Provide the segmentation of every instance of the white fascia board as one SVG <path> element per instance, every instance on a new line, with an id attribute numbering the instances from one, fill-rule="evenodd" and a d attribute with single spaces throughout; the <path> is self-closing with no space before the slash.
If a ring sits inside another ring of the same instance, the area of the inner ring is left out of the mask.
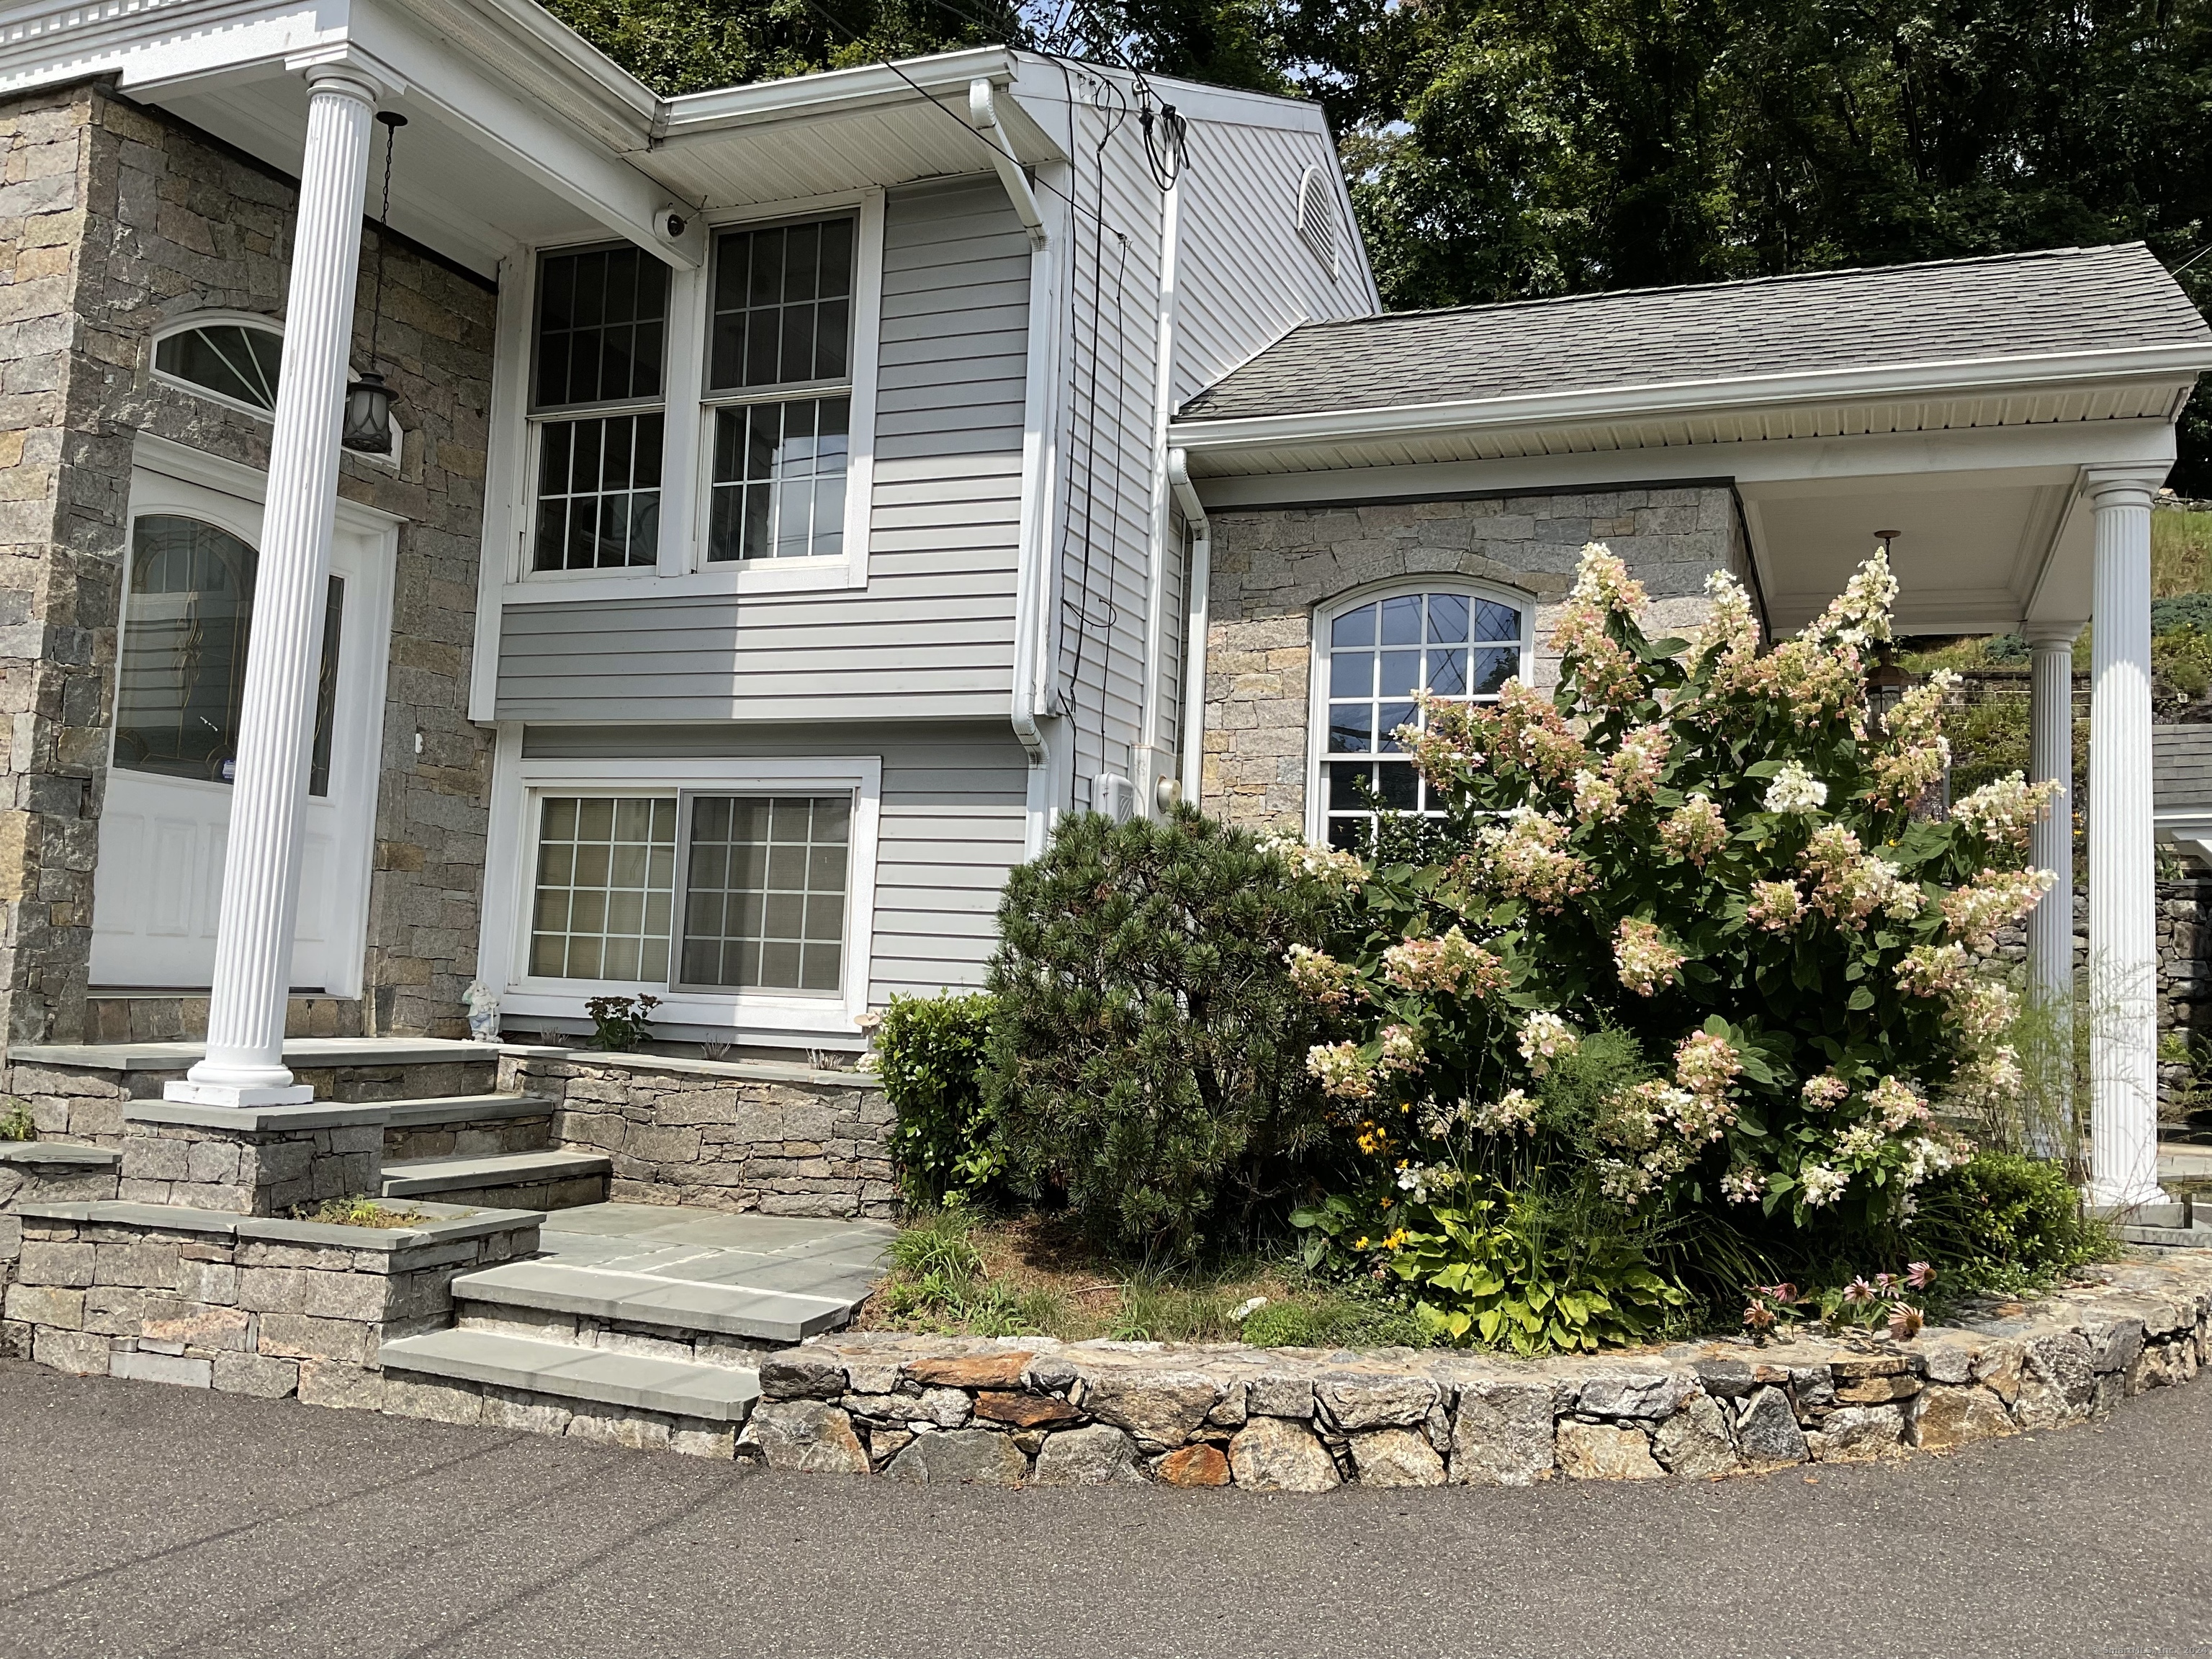
<path id="1" fill-rule="evenodd" d="M 1142 78 L 1160 102 L 1173 104 L 1179 112 L 1194 118 L 1283 131 L 1309 131 L 1328 135 L 1328 128 L 1323 105 L 1313 100 L 1203 83 L 1179 77 L 1147 74 Z M 1038 75 L 1040 94 L 1048 88 L 1055 102 L 1063 96 L 1057 61 L 1040 54 L 1017 50 L 1012 53 L 1025 72 Z M 1083 73 L 1113 82 L 1126 93 L 1133 93 L 1139 77 L 1126 69 L 1086 61 L 1071 60 Z"/>
<path id="2" fill-rule="evenodd" d="M 696 236 L 673 244 L 654 232 L 655 212 L 668 204 L 666 189 L 624 159 L 608 154 L 537 100 L 509 90 L 471 67 L 463 57 L 393 15 L 368 11 L 355 32 L 362 46 L 407 80 L 409 97 L 426 101 L 474 136 L 484 149 L 504 165 L 537 182 L 607 228 L 674 266 L 691 269 L 703 258 L 703 242 Z"/>
<path id="3" fill-rule="evenodd" d="M 561 21 L 536 0 L 396 0 L 425 31 L 474 52 L 482 62 L 495 62 L 524 89 L 547 100 L 612 149 L 623 151 L 646 143 L 664 103 L 657 94 Z"/>
<path id="4" fill-rule="evenodd" d="M 2069 388 L 2094 381 L 2140 381 L 2191 376 L 2212 368 L 2212 342 L 2089 352 L 1967 359 L 1651 385 L 1630 384 L 1581 390 L 1283 416 L 1178 421 L 1172 441 L 1217 465 L 1230 460 L 1237 450 L 1507 428 L 1534 428 L 1574 422 L 1615 422 L 1809 404 Z"/>
<path id="5" fill-rule="evenodd" d="M 1784 438 L 1550 453 L 1497 459 L 1195 477 L 1194 484 L 1209 507 L 1224 511 L 1249 506 L 1433 496 L 1518 489 L 1548 489 L 1723 477 L 1753 493 L 1791 494 L 1801 482 L 1927 477 L 1930 481 L 1962 472 L 2071 477 L 2079 466 L 2171 458 L 2174 441 L 2172 425 L 2163 419 L 2148 417 L 1903 433 Z"/>
<path id="6" fill-rule="evenodd" d="M 981 77 L 1005 86 L 1015 73 L 1012 55 L 1004 47 L 984 47 L 902 61 L 896 69 L 883 63 L 681 95 L 666 100 L 656 125 L 655 137 L 666 141 L 750 126 L 911 102 L 924 95 L 953 100 L 953 112 L 963 121 L 969 82 Z"/>
<path id="7" fill-rule="evenodd" d="M 348 36 L 345 0 L 270 3 L 267 0 L 107 0 L 107 3 L 45 3 L 14 9 L 0 21 L 0 89 L 15 90 L 113 74 L 125 89 L 137 91 L 182 79 L 259 66 L 279 67 L 287 58 L 343 44 Z"/>

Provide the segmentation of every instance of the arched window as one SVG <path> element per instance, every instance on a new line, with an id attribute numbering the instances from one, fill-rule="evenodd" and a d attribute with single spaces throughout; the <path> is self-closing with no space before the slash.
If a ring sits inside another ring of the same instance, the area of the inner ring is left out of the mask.
<path id="1" fill-rule="evenodd" d="M 1441 697 L 1492 702 L 1507 680 L 1529 672 L 1531 605 L 1524 596 L 1442 581 L 1419 589 L 1353 598 L 1324 609 L 1316 619 L 1310 832 L 1334 847 L 1364 853 L 1372 842 L 1377 811 L 1434 812 L 1423 781 L 1391 735 L 1398 727 L 1419 722 L 1413 694 L 1424 689 Z"/>
<path id="2" fill-rule="evenodd" d="M 282 368 L 283 340 L 281 327 L 273 320 L 249 313 L 199 313 L 166 325 L 154 337 L 153 367 L 155 377 L 212 400 L 264 419 L 272 417 Z M 392 448 L 387 454 L 350 451 L 375 464 L 397 467 L 403 435 L 397 420 L 392 424 Z"/>
<path id="3" fill-rule="evenodd" d="M 281 367 L 282 335 L 274 323 L 241 318 L 223 317 L 189 322 L 156 337 L 154 365 L 156 374 L 214 399 L 264 415 L 273 412 Z"/>

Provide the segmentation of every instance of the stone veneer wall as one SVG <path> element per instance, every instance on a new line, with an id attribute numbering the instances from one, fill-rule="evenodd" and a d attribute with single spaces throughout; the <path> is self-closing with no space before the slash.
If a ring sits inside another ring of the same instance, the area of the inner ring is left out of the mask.
<path id="1" fill-rule="evenodd" d="M 1211 813 L 1253 828 L 1304 822 L 1308 761 L 1307 732 L 1312 620 L 1316 607 L 1378 583 L 1424 575 L 1463 576 L 1503 585 L 1534 597 L 1538 683 L 1548 685 L 1557 674 L 1549 642 L 1559 605 L 1571 587 L 1580 548 L 1592 538 L 1606 542 L 1653 596 L 1652 625 L 1670 631 L 1692 626 L 1705 616 L 1704 581 L 1713 570 L 1747 568 L 1733 491 L 1722 484 L 1307 507 L 1229 508 L 1215 515 L 1206 672 L 1202 805 Z"/>
<path id="2" fill-rule="evenodd" d="M 574 1149 L 605 1152 L 613 1162 L 611 1199 L 809 1217 L 895 1218 L 899 1201 L 888 1140 L 894 1117 L 879 1083 L 867 1074 L 817 1071 L 764 1062 L 719 1062 L 627 1054 L 553 1054 L 542 1052 L 502 1060 L 500 1087 L 555 1100 L 554 1139 Z"/>
<path id="3" fill-rule="evenodd" d="M 1536 1363 L 1402 1348 L 1354 1352 L 854 1334 L 818 1338 L 762 1363 L 761 1392 L 736 1450 L 769 1467 L 941 1483 L 1079 1486 L 1156 1480 L 1168 1485 L 1316 1492 L 1343 1486 L 1528 1485 L 1548 1479 L 1707 1478 L 1819 1462 L 1863 1462 L 2104 1418 L 2130 1395 L 2190 1381 L 2212 1355 L 2212 1251 L 2178 1250 L 2100 1270 L 2106 1282 L 2067 1291 L 2026 1310 L 2013 1304 L 1900 1343 L 1878 1338 L 1721 1342 Z"/>
<path id="4" fill-rule="evenodd" d="M 460 1214 L 444 1206 L 416 1206 L 439 1218 L 416 1231 L 384 1231 L 199 1212 L 128 1203 L 41 1203 L 21 1206 L 21 1251 L 6 1298 L 0 1343 L 55 1369 L 80 1375 L 131 1377 L 343 1406 L 383 1387 L 378 1352 L 384 1339 L 445 1328 L 452 1322 L 453 1277 L 537 1251 L 540 1216 L 522 1211 Z"/>
<path id="5" fill-rule="evenodd" d="M 266 467 L 270 426 L 151 378 L 149 331 L 169 317 L 214 307 L 280 316 L 285 293 L 294 185 L 179 122 L 90 82 L 0 102 L 0 708 L 13 727 L 0 813 L 0 1036 L 13 1042 L 77 1040 L 82 1030 L 133 438 L 149 432 L 256 468 Z M 392 380 L 404 435 L 400 473 L 345 456 L 340 493 L 402 516 L 368 943 L 366 1021 L 374 1031 L 465 1036 L 460 995 L 473 975 L 492 738 L 465 720 L 479 549 L 495 294 L 395 237 L 385 251 L 380 363 Z M 367 306 L 378 237 L 365 238 L 361 303 Z M 357 313 L 356 358 L 366 362 L 368 313 Z"/>

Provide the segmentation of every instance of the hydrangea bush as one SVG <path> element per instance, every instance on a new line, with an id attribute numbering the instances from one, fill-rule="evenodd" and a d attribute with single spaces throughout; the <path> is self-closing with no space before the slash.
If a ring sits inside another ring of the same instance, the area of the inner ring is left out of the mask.
<path id="1" fill-rule="evenodd" d="M 1552 696 L 1513 681 L 1491 706 L 1425 699 L 1419 726 L 1398 732 L 1443 810 L 1441 820 L 1396 830 L 1418 856 L 1384 855 L 1356 888 L 1329 948 L 1292 952 L 1292 981 L 1349 1035 L 1311 1050 L 1308 1067 L 1358 1148 L 1389 1221 L 1364 1231 L 1373 1270 L 1415 1278 L 1411 1263 L 1446 1226 L 1437 1206 L 1465 1206 L 1575 1155 L 1602 1200 L 1626 1218 L 1717 1212 L 1747 1234 L 1815 1230 L 1842 1238 L 1890 1232 L 1912 1210 L 1913 1191 L 1967 1151 L 1943 1121 L 1990 1112 L 2021 1085 L 2017 1058 L 2005 1044 L 2014 996 L 1989 957 L 1997 930 L 2030 911 L 2052 878 L 2022 867 L 2030 830 L 2053 792 L 2005 777 L 1957 803 L 1947 818 L 1914 811 L 1945 769 L 1944 676 L 1929 677 L 1878 722 L 1866 699 L 1872 649 L 1888 638 L 1895 582 L 1878 554 L 1802 632 L 1763 653 L 1748 595 L 1725 574 L 1710 579 L 1711 618 L 1694 639 L 1647 639 L 1638 621 L 1646 597 L 1617 558 L 1593 543 L 1559 623 L 1560 678 Z M 1597 1030 L 1626 1034 L 1644 1062 L 1547 1134 L 1547 1079 Z"/>

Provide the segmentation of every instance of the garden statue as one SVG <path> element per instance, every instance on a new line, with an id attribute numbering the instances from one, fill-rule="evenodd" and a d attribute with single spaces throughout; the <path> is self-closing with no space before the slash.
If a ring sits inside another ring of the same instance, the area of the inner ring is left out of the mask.
<path id="1" fill-rule="evenodd" d="M 472 1040 L 483 1042 L 499 1042 L 501 1039 L 499 996 L 481 980 L 471 982 L 465 994 L 470 1031 Z"/>

